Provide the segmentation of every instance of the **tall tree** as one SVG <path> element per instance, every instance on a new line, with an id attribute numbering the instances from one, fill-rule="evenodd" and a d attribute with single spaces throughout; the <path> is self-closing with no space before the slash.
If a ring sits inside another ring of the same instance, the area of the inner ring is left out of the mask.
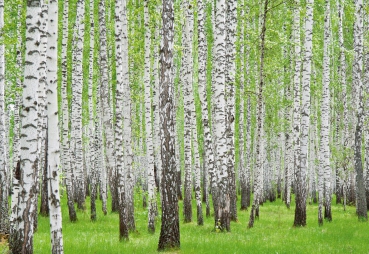
<path id="1" fill-rule="evenodd" d="M 33 229 L 34 218 L 33 214 L 35 209 L 34 205 L 35 199 L 34 187 L 38 163 L 37 152 L 37 91 L 39 75 L 38 71 L 40 55 L 40 30 L 39 15 L 41 11 L 41 6 L 40 1 L 36 0 L 27 1 L 26 36 L 26 47 L 24 77 L 23 89 L 21 122 L 22 126 L 21 133 L 21 141 L 20 163 L 19 174 L 15 177 L 19 178 L 20 186 L 19 208 L 17 217 L 14 221 L 9 248 L 12 253 L 33 253 Z"/>
<path id="2" fill-rule="evenodd" d="M 293 78 L 293 146 L 293 169 L 295 182 L 294 186 L 296 190 L 296 202 L 295 217 L 294 226 L 303 226 L 307 223 L 305 222 L 306 212 L 306 202 L 303 197 L 305 188 L 302 176 L 300 151 L 301 151 L 300 137 L 301 121 L 301 78 L 301 54 L 300 31 L 300 0 L 294 0 L 293 15 L 293 24 L 292 28 L 293 40 L 293 59 L 294 63 Z"/>
<path id="3" fill-rule="evenodd" d="M 47 132 L 47 139 L 48 151 L 47 155 L 48 181 L 48 186 L 50 225 L 52 249 L 52 253 L 55 254 L 63 253 L 62 219 L 59 185 L 60 142 L 59 141 L 59 126 L 57 90 L 57 50 L 55 46 L 57 44 L 58 28 L 58 0 L 52 0 L 49 2 L 48 41 L 48 45 L 46 62 L 47 68 L 47 121 L 48 125 Z"/>
<path id="4" fill-rule="evenodd" d="M 7 179 L 8 175 L 6 163 L 6 157 L 2 155 L 6 154 L 6 149 L 5 142 L 6 138 L 5 117 L 5 75 L 4 77 L 5 71 L 5 50 L 4 41 L 0 46 L 0 155 L 1 153 L 0 160 L 0 233 L 9 233 L 8 203 L 8 192 Z M 4 30 L 4 1 L 2 0 L 0 2 L 0 30 Z"/>
<path id="5" fill-rule="evenodd" d="M 308 0 L 306 9 L 307 8 L 305 28 L 305 40 L 304 45 L 305 55 L 303 63 L 302 80 L 302 97 L 301 120 L 301 140 L 300 161 L 301 165 L 296 169 L 299 170 L 296 175 L 297 175 L 296 204 L 294 226 L 306 226 L 306 205 L 307 191 L 306 186 L 307 176 L 308 148 L 310 120 L 310 90 L 311 68 L 312 50 L 313 8 L 314 0 Z"/>
<path id="6" fill-rule="evenodd" d="M 324 201 L 325 211 L 325 216 L 328 220 L 332 220 L 331 213 L 331 191 L 330 187 L 331 181 L 330 155 L 329 140 L 330 126 L 329 122 L 330 116 L 330 92 L 329 88 L 330 82 L 330 66 L 329 55 L 330 33 L 330 5 L 329 0 L 325 0 L 325 4 L 324 27 L 324 35 L 323 70 L 323 90 L 321 108 L 322 113 L 321 120 L 321 132 L 320 155 L 320 168 L 319 179 L 320 183 L 319 192 L 319 202 L 318 221 L 319 225 L 323 224 L 322 206 Z M 324 182 L 324 192 L 322 187 Z"/>
<path id="7" fill-rule="evenodd" d="M 162 185 L 161 189 L 162 199 L 162 222 L 158 250 L 163 250 L 169 248 L 180 248 L 179 214 L 178 201 L 176 187 L 176 169 L 174 131 L 173 119 L 175 116 L 173 113 L 173 105 L 174 91 L 172 71 L 173 65 L 173 48 L 174 30 L 173 23 L 174 17 L 173 0 L 163 0 L 162 19 L 163 24 L 162 33 L 161 53 L 160 58 L 161 62 L 160 77 L 160 99 L 159 103 L 160 111 L 160 129 L 162 165 Z"/>
<path id="8" fill-rule="evenodd" d="M 148 224 L 148 228 L 149 232 L 155 232 L 155 228 L 156 204 L 156 199 L 154 167 L 154 159 L 153 140 L 152 131 L 151 100 L 150 67 L 150 43 L 151 41 L 149 9 L 149 1 L 145 0 L 144 12 L 145 30 L 145 64 L 144 69 L 145 101 L 145 110 L 146 150 L 146 154 L 148 162 L 148 193 L 149 205 Z"/>
<path id="9" fill-rule="evenodd" d="M 62 104 L 63 118 L 62 137 L 63 135 L 62 144 L 62 165 L 63 171 L 66 176 L 66 183 L 67 201 L 69 213 L 69 218 L 72 222 L 77 220 L 76 212 L 74 206 L 73 187 L 72 183 L 73 175 L 71 165 L 70 151 L 69 130 L 69 115 L 68 98 L 67 65 L 67 55 L 68 33 L 68 26 L 69 0 L 65 0 L 63 3 L 63 24 L 62 41 L 61 64 L 61 77 Z"/>
<path id="10" fill-rule="evenodd" d="M 254 194 L 252 206 L 249 219 L 248 228 L 252 228 L 254 224 L 254 219 L 259 216 L 259 205 L 261 201 L 262 195 L 262 189 L 263 179 L 262 181 L 263 172 L 262 168 L 263 164 L 262 155 L 263 151 L 263 147 L 262 145 L 264 132 L 263 123 L 263 100 L 264 78 L 264 68 L 265 46 L 265 38 L 267 17 L 269 0 L 265 0 L 263 8 L 261 14 L 261 22 L 260 49 L 260 59 L 259 82 L 258 90 L 257 107 L 257 118 L 256 143 L 256 162 L 254 174 Z"/>
<path id="11" fill-rule="evenodd" d="M 221 230 L 230 230 L 230 221 L 229 212 L 230 207 L 229 182 L 227 163 L 227 151 L 226 128 L 226 103 L 225 96 L 226 50 L 226 46 L 225 42 L 226 36 L 225 22 L 226 12 L 226 4 L 225 0 L 216 1 L 215 12 L 214 49 L 214 69 L 213 73 L 215 74 L 213 82 L 214 114 L 214 129 L 215 139 L 217 143 L 216 148 L 216 173 L 217 177 L 216 198 L 216 204 L 214 204 L 215 218 L 215 227 Z"/>
<path id="12" fill-rule="evenodd" d="M 355 143 L 354 156 L 356 176 L 356 196 L 357 208 L 356 212 L 358 216 L 359 220 L 367 220 L 367 206 L 366 202 L 364 181 L 363 172 L 362 158 L 361 153 L 362 133 L 364 117 L 363 96 L 363 72 L 362 74 L 363 66 L 363 0 L 355 0 L 355 11 L 354 34 L 354 51 L 353 74 L 353 85 L 357 87 L 356 94 L 357 102 L 356 117 L 357 117 L 355 133 Z"/>
<path id="13" fill-rule="evenodd" d="M 99 80 L 101 87 L 99 96 L 101 100 L 102 111 L 101 112 L 104 147 L 105 152 L 104 159 L 104 166 L 101 179 L 104 180 L 106 174 L 109 175 L 109 180 L 112 199 L 112 211 L 117 211 L 119 206 L 119 202 L 117 188 L 117 182 L 114 153 L 114 136 L 112 116 L 109 93 L 109 77 L 108 54 L 108 40 L 107 29 L 106 6 L 104 0 L 100 0 L 98 5 L 99 21 L 100 47 L 99 55 L 100 75 L 100 80 Z M 107 199 L 106 187 L 104 181 L 101 181 L 100 189 L 103 200 Z"/>
<path id="14" fill-rule="evenodd" d="M 226 65 L 225 70 L 226 98 L 226 122 L 227 156 L 227 163 L 229 182 L 230 208 L 230 219 L 237 222 L 237 201 L 236 184 L 235 161 L 234 133 L 235 131 L 235 83 L 236 65 L 235 60 L 236 50 L 235 46 L 236 38 L 237 14 L 237 0 L 228 0 L 227 2 L 226 19 Z"/>
<path id="15" fill-rule="evenodd" d="M 206 12 L 206 1 L 199 1 L 198 4 L 198 66 L 198 82 L 199 96 L 201 104 L 201 110 L 203 130 L 204 140 L 203 170 L 203 195 L 205 199 L 206 205 L 206 216 L 210 216 L 209 195 L 209 170 L 214 167 L 214 158 L 212 146 L 212 140 L 210 128 L 208 108 L 206 78 L 206 68 L 207 44 L 205 30 Z"/>
<path id="16" fill-rule="evenodd" d="M 72 129 L 72 135 L 71 150 L 74 155 L 72 157 L 76 160 L 71 164 L 74 166 L 75 178 L 75 191 L 78 209 L 85 210 L 85 184 L 83 168 L 82 127 L 82 100 L 83 78 L 83 56 L 84 34 L 85 27 L 84 23 L 85 7 L 85 1 L 81 0 L 77 0 L 77 9 L 74 33 L 74 41 L 75 45 L 74 50 L 72 77 L 72 121 L 71 125 Z"/>

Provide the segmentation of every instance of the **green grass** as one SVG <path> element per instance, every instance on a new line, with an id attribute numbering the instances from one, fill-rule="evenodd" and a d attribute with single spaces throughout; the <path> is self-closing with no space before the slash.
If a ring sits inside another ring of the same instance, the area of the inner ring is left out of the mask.
<path id="1" fill-rule="evenodd" d="M 266 202 L 260 209 L 260 219 L 255 221 L 254 228 L 247 229 L 249 211 L 238 211 L 239 222 L 231 222 L 231 233 L 212 233 L 213 225 L 212 217 L 204 219 L 204 226 L 197 226 L 195 222 L 184 224 L 182 216 L 182 202 L 180 202 L 180 211 L 181 221 L 180 225 L 181 243 L 181 250 L 174 253 L 289 253 L 369 253 L 369 228 L 367 222 L 359 222 L 355 213 L 355 207 L 348 207 L 344 212 L 341 205 L 332 205 L 333 222 L 325 222 L 321 228 L 317 223 L 317 205 L 308 205 L 307 216 L 307 226 L 303 228 L 296 228 L 292 227 L 294 216 L 294 206 L 288 211 L 281 200 L 272 203 Z M 63 197 L 63 225 L 64 247 L 65 253 L 81 254 L 88 253 L 156 253 L 160 229 L 160 219 L 156 222 L 157 229 L 155 234 L 148 234 L 147 229 L 147 211 L 142 208 L 140 198 L 136 199 L 136 208 L 135 213 L 137 232 L 131 233 L 129 242 L 119 242 L 118 237 L 118 213 L 109 213 L 105 216 L 98 210 L 97 222 L 91 222 L 89 211 L 78 211 L 78 222 L 72 224 L 68 220 L 68 214 L 65 197 Z M 39 217 L 39 228 L 34 237 L 34 254 L 50 253 L 49 218 Z M 100 200 L 97 208 L 101 210 Z M 192 218 L 196 221 L 196 217 Z"/>

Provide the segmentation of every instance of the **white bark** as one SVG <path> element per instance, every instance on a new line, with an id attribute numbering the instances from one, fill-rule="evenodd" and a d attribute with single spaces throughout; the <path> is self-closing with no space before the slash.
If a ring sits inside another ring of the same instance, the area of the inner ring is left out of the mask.
<path id="1" fill-rule="evenodd" d="M 153 143 L 152 128 L 151 107 L 152 109 L 151 100 L 151 90 L 150 77 L 151 73 L 150 66 L 150 52 L 151 34 L 149 24 L 150 24 L 149 7 L 149 1 L 145 0 L 144 12 L 145 32 L 145 68 L 144 72 L 145 106 L 145 112 L 146 134 L 146 154 L 148 161 L 148 199 L 149 203 L 148 226 L 148 230 L 151 232 L 155 232 L 155 225 L 156 203 L 155 178 L 154 171 L 154 156 Z"/>
<path id="2" fill-rule="evenodd" d="M 127 215 L 126 196 L 126 170 L 124 166 L 123 147 L 123 136 L 122 132 L 124 127 L 123 126 L 123 95 L 124 91 L 123 84 L 124 81 L 123 76 L 123 69 L 127 66 L 123 66 L 122 55 L 122 32 L 123 20 L 122 1 L 116 1 L 115 10 L 115 36 L 116 58 L 116 73 L 117 77 L 116 96 L 116 107 L 115 145 L 116 167 L 117 174 L 118 180 L 118 185 L 119 201 L 120 239 L 128 239 Z"/>
<path id="3" fill-rule="evenodd" d="M 124 128 L 123 131 L 124 153 L 124 166 L 127 171 L 127 180 L 126 193 L 128 218 L 128 228 L 131 230 L 135 230 L 134 207 L 134 192 L 133 194 L 135 178 L 134 177 L 134 173 L 132 165 L 133 161 L 132 142 L 131 106 L 132 105 L 129 78 L 129 71 L 128 66 L 129 62 L 128 55 L 128 29 L 127 6 L 127 2 L 123 1 L 122 9 L 123 11 L 123 19 L 122 36 L 123 34 L 122 43 L 122 63 L 125 68 L 123 68 L 123 124 Z"/>
<path id="4" fill-rule="evenodd" d="M 40 29 L 39 24 L 41 8 L 39 1 L 27 1 L 26 38 L 26 47 L 24 77 L 22 103 L 22 125 L 21 134 L 20 171 L 18 176 L 20 181 L 21 189 L 19 200 L 19 208 L 18 215 L 12 226 L 13 231 L 11 236 L 10 245 L 10 250 L 14 253 L 32 253 L 33 249 L 33 225 L 34 219 L 33 214 L 36 208 L 34 205 L 35 199 L 34 186 L 37 169 L 38 160 L 37 155 L 37 90 L 39 74 L 37 70 L 39 66 L 40 52 L 39 46 L 40 42 Z"/>
<path id="5" fill-rule="evenodd" d="M 207 50 L 207 44 L 205 31 L 206 11 L 206 1 L 199 1 L 198 4 L 198 69 L 198 84 L 199 96 L 201 104 L 201 109 L 203 129 L 204 139 L 203 172 L 204 176 L 203 181 L 204 181 L 203 186 L 203 194 L 205 197 L 207 216 L 211 215 L 210 214 L 209 199 L 209 172 L 213 169 L 214 165 L 214 157 L 212 147 L 212 139 L 211 135 L 208 111 L 207 89 L 206 72 Z"/>
<path id="6" fill-rule="evenodd" d="M 216 144 L 216 170 L 217 178 L 216 176 L 217 185 L 216 190 L 217 200 L 215 206 L 215 224 L 216 226 L 220 225 L 221 229 L 229 231 L 230 229 L 229 216 L 230 206 L 229 191 L 228 186 L 229 186 L 227 162 L 227 158 L 226 119 L 226 111 L 225 88 L 226 81 L 225 77 L 226 73 L 226 47 L 225 43 L 226 37 L 225 21 L 226 9 L 226 4 L 225 0 L 216 1 L 215 27 L 214 34 L 214 74 L 215 74 L 213 82 L 214 88 L 213 92 L 214 104 L 214 123 Z"/>
<path id="7" fill-rule="evenodd" d="M 62 94 L 62 101 L 63 121 L 62 134 L 63 138 L 62 141 L 62 167 L 64 172 L 66 176 L 66 182 L 67 200 L 69 212 L 69 217 L 71 221 L 76 221 L 77 218 L 74 206 L 73 187 L 73 174 L 71 166 L 71 159 L 69 135 L 69 112 L 67 90 L 68 92 L 67 73 L 67 55 L 68 33 L 68 22 L 69 4 L 69 0 L 65 0 L 63 4 L 64 4 L 63 13 L 63 26 L 62 49 L 61 56 L 62 60 L 61 64 L 62 80 L 61 78 Z"/>
<path id="8" fill-rule="evenodd" d="M 103 201 L 103 212 L 106 213 L 106 206 L 105 206 L 107 198 L 107 174 L 110 178 L 110 185 L 112 196 L 112 200 L 113 206 L 117 201 L 117 188 L 114 152 L 114 138 L 111 109 L 109 101 L 109 84 L 108 61 L 107 57 L 108 52 L 106 24 L 105 12 L 105 1 L 100 1 L 98 9 L 99 15 L 100 50 L 99 54 L 100 76 L 99 80 L 101 88 L 97 96 L 101 98 L 101 112 L 103 137 L 105 137 L 103 144 L 105 149 L 105 155 L 103 149 L 103 166 L 101 176 L 100 190 Z"/>
<path id="9" fill-rule="evenodd" d="M 320 151 L 319 184 L 319 199 L 318 222 L 321 226 L 323 223 L 323 217 L 322 213 L 323 199 L 324 201 L 325 209 L 326 209 L 325 213 L 330 212 L 331 200 L 331 187 L 330 189 L 331 181 L 330 154 L 329 141 L 330 126 L 329 122 L 330 116 L 330 95 L 329 91 L 330 77 L 329 49 L 330 39 L 330 5 L 328 0 L 326 0 L 325 11 L 324 34 L 323 71 L 323 90 L 321 108 L 322 115 L 321 118 L 321 136 Z M 324 183 L 324 193 L 322 193 L 323 189 L 323 181 Z M 331 214 L 329 219 L 329 216 L 327 220 L 331 220 Z"/>
<path id="10" fill-rule="evenodd" d="M 71 150 L 74 154 L 73 158 L 75 160 L 73 164 L 75 166 L 74 170 L 75 174 L 75 192 L 77 195 L 76 199 L 79 209 L 85 209 L 85 185 L 83 167 L 82 128 L 82 100 L 83 78 L 83 49 L 84 33 L 85 25 L 84 27 L 85 4 L 83 0 L 77 0 L 77 8 L 76 21 L 74 29 L 74 45 L 75 43 L 74 51 L 72 75 L 72 125 L 71 123 L 72 131 L 72 143 Z"/>
<path id="11" fill-rule="evenodd" d="M 8 173 L 7 166 L 7 159 L 5 155 L 7 148 L 6 146 L 7 130 L 5 126 L 5 75 L 5 48 L 4 43 L 0 45 L 0 156 L 0 218 L 0 233 L 9 233 L 8 203 L 8 190 L 9 188 L 7 182 L 9 171 Z M 4 1 L 0 0 L 0 30 L 2 31 L 4 27 Z"/>
<path id="12" fill-rule="evenodd" d="M 296 175 L 299 194 L 298 192 L 295 199 L 299 199 L 299 208 L 298 210 L 296 205 L 295 221 L 294 226 L 306 226 L 306 209 L 307 187 L 307 174 L 308 169 L 307 165 L 308 161 L 308 142 L 310 122 L 310 88 L 311 70 L 312 48 L 313 19 L 313 8 L 314 0 L 309 0 L 307 3 L 307 9 L 305 27 L 304 58 L 302 76 L 302 89 L 301 128 L 301 140 L 300 155 L 296 155 L 300 157 L 300 167 L 297 168 L 298 171 Z"/>
<path id="13" fill-rule="evenodd" d="M 298 179 L 297 175 L 301 172 L 300 153 L 300 140 L 301 118 L 301 103 L 300 99 L 301 93 L 300 89 L 301 83 L 300 81 L 301 77 L 301 57 L 300 34 L 300 0 L 294 0 L 293 19 L 292 34 L 293 32 L 293 60 L 294 62 L 293 79 L 293 119 L 293 168 L 294 186 L 296 190 L 296 204 L 295 219 L 298 212 L 299 206 L 302 202 L 299 198 L 301 193 L 300 189 L 300 185 L 305 184 L 296 181 L 303 179 Z"/>
<path id="14" fill-rule="evenodd" d="M 49 36 L 48 41 L 47 58 L 47 120 L 48 126 L 47 130 L 48 144 L 48 183 L 50 225 L 52 249 L 52 253 L 55 254 L 63 253 L 62 219 L 59 189 L 59 175 L 60 153 L 59 130 L 57 87 L 57 50 L 55 46 L 57 44 L 58 28 L 58 0 L 51 0 L 49 3 L 49 11 L 48 32 Z"/>
<path id="15" fill-rule="evenodd" d="M 230 217 L 232 221 L 237 221 L 237 198 L 236 187 L 235 164 L 235 150 L 234 143 L 235 121 L 235 85 L 236 65 L 235 61 L 236 49 L 235 45 L 236 39 L 237 13 L 237 0 L 227 0 L 226 27 L 226 71 L 225 75 L 226 83 L 226 120 L 227 128 L 226 132 L 227 140 L 227 162 L 229 182 L 230 200 Z"/>

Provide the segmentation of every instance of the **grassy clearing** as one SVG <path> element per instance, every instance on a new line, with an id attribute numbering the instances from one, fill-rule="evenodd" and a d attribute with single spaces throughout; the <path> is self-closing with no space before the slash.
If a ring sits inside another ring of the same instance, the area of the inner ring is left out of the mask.
<path id="1" fill-rule="evenodd" d="M 341 205 L 332 205 L 333 222 L 325 222 L 321 228 L 317 224 L 317 205 L 309 205 L 307 212 L 307 228 L 293 228 L 294 206 L 288 211 L 280 200 L 273 203 L 267 203 L 260 207 L 260 219 L 256 221 L 253 229 L 247 229 L 249 211 L 238 211 L 239 222 L 231 222 L 231 233 L 213 233 L 213 218 L 205 218 L 203 226 L 197 226 L 195 222 L 185 224 L 181 222 L 180 226 L 181 240 L 181 250 L 174 253 L 292 253 L 369 253 L 369 226 L 367 222 L 359 222 L 355 213 L 355 207 L 348 207 L 344 212 Z M 136 218 L 137 232 L 131 233 L 129 242 L 118 242 L 118 213 L 109 213 L 106 217 L 98 210 L 97 222 L 91 222 L 89 211 L 78 211 L 78 223 L 72 223 L 68 222 L 68 214 L 65 197 L 63 197 L 63 224 L 64 246 L 65 253 L 81 254 L 86 253 L 156 253 L 160 230 L 160 218 L 157 222 L 157 229 L 155 234 L 148 234 L 147 229 L 147 211 L 141 207 L 141 200 L 136 199 Z M 34 238 L 34 254 L 50 253 L 49 218 L 39 217 L 39 229 Z M 182 220 L 182 202 L 180 202 L 180 215 Z"/>

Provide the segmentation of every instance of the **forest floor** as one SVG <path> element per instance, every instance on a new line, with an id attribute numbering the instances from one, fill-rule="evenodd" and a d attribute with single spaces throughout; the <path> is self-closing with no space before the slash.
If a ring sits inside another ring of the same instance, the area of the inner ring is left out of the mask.
<path id="1" fill-rule="evenodd" d="M 182 208 L 182 202 L 180 202 L 180 225 L 181 247 L 176 253 L 207 253 L 211 254 L 224 253 L 324 253 L 369 253 L 369 227 L 368 222 L 359 222 L 355 213 L 355 207 L 351 206 L 344 211 L 342 205 L 336 205 L 334 199 L 332 205 L 333 222 L 324 222 L 324 226 L 318 226 L 317 219 L 318 204 L 307 205 L 307 226 L 303 228 L 293 228 L 294 212 L 294 205 L 289 211 L 280 199 L 272 203 L 268 202 L 260 207 L 260 218 L 256 221 L 253 229 L 247 229 L 250 211 L 238 211 L 238 222 L 231 222 L 231 232 L 225 233 L 213 233 L 213 217 L 204 218 L 204 226 L 196 226 L 196 206 L 194 201 L 193 206 L 194 223 L 183 223 Z M 119 233 L 118 214 L 109 212 L 105 217 L 101 210 L 101 204 L 98 200 L 97 207 L 97 222 L 90 222 L 89 197 L 86 201 L 87 211 L 77 211 L 78 221 L 75 223 L 69 222 L 65 194 L 62 200 L 64 250 L 65 254 L 85 254 L 94 253 L 98 254 L 129 253 L 156 253 L 160 231 L 160 218 L 156 223 L 156 231 L 153 235 L 147 232 L 147 222 L 148 214 L 146 209 L 142 208 L 142 200 L 141 195 L 136 195 L 135 206 L 135 215 L 137 231 L 130 234 L 129 242 L 119 242 Z M 38 229 L 34 237 L 34 254 L 51 253 L 49 226 L 49 219 L 39 216 Z M 0 253 L 6 253 L 6 249 L 0 245 Z"/>

